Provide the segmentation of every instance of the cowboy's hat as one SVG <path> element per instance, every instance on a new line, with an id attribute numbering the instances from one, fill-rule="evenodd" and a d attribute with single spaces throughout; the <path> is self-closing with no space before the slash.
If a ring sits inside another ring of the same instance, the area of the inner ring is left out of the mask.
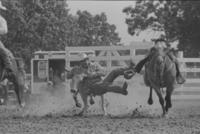
<path id="1" fill-rule="evenodd" d="M 86 55 L 88 54 L 82 53 L 81 53 L 78 55 L 80 59 L 80 61 L 84 61 L 89 59 L 90 58 Z"/>
<path id="2" fill-rule="evenodd" d="M 1 0 L 0 3 L 0 9 L 5 10 L 7 10 L 7 8 L 3 6 Z"/>

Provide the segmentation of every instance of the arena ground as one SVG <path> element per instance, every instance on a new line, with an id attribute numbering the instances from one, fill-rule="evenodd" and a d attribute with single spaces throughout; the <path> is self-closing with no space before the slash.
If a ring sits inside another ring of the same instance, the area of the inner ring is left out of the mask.
<path id="1" fill-rule="evenodd" d="M 157 99 L 154 95 L 155 100 L 153 106 L 148 106 L 146 103 L 148 95 L 149 89 L 140 84 L 140 80 L 133 83 L 129 84 L 129 96 L 123 96 L 114 94 L 110 94 L 106 95 L 106 104 L 111 117 L 104 117 L 100 115 L 101 111 L 98 106 L 98 99 L 96 99 L 96 105 L 92 106 L 87 114 L 87 116 L 81 117 L 74 116 L 80 109 L 75 108 L 73 102 L 68 92 L 65 94 L 59 90 L 55 93 L 53 95 L 48 93 L 35 97 L 32 96 L 31 101 L 29 105 L 23 109 L 19 109 L 14 106 L 0 106 L 0 134 L 200 134 L 200 100 L 185 100 L 173 101 L 173 107 L 169 112 L 167 117 L 161 117 L 162 112 L 160 106 L 157 101 Z M 67 98 L 66 94 L 69 95 Z"/>

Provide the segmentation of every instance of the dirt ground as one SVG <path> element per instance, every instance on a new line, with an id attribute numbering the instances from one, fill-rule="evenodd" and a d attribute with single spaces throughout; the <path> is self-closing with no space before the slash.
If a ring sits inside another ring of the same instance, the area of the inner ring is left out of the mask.
<path id="1" fill-rule="evenodd" d="M 97 106 L 93 106 L 85 117 L 79 117 L 73 115 L 81 109 L 75 108 L 72 100 L 69 96 L 67 100 L 66 97 L 63 93 L 55 95 L 54 97 L 47 95 L 41 97 L 35 98 L 28 106 L 23 109 L 19 109 L 14 106 L 0 106 L 0 134 L 200 134 L 200 100 L 191 100 L 173 101 L 173 107 L 169 112 L 167 117 L 161 117 L 161 109 L 155 98 L 154 102 L 155 102 L 153 106 L 146 105 L 147 98 L 148 92 L 147 88 L 143 89 L 143 87 L 136 81 L 134 86 L 133 82 L 129 89 L 129 96 L 111 95 L 106 96 L 108 111 L 112 115 L 109 117 L 104 117 L 100 115 L 101 111 Z M 96 99 L 96 105 L 98 102 Z M 134 88 L 136 90 L 131 90 Z M 141 95 L 144 93 L 146 95 Z"/>
<path id="2" fill-rule="evenodd" d="M 130 114 L 112 117 L 104 117 L 97 115 L 91 115 L 87 117 L 77 117 L 69 116 L 65 114 L 54 114 L 42 116 L 21 116 L 15 113 L 20 112 L 15 109 L 9 109 L 1 108 L 0 127 L 0 133 L 3 134 L 200 134 L 200 105 L 199 101 L 184 101 L 184 103 L 180 101 L 175 101 L 173 110 L 169 114 L 167 118 L 164 118 L 154 114 L 149 114 L 148 111 L 143 110 L 133 115 Z M 6 117 L 4 112 L 8 112 L 5 114 L 10 114 Z"/>

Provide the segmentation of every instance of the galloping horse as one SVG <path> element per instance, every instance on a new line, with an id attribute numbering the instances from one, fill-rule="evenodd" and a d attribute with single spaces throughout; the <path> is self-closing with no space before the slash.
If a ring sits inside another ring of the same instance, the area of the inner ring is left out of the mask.
<path id="1" fill-rule="evenodd" d="M 117 93 L 124 95 L 126 95 L 128 94 L 127 89 L 126 91 L 128 85 L 127 85 L 126 81 L 123 86 L 123 87 L 116 86 L 111 83 L 119 76 L 124 74 L 125 71 L 130 70 L 127 68 L 119 68 L 112 71 L 100 82 L 102 83 L 100 87 L 98 85 L 94 87 L 96 89 L 88 90 L 91 83 L 92 85 L 91 80 L 84 76 L 87 76 L 84 69 L 80 67 L 73 67 L 71 71 L 70 71 L 73 77 L 72 76 L 72 80 L 75 80 L 74 84 L 76 84 L 76 88 L 79 90 L 77 91 L 80 95 L 84 104 L 84 106 L 79 115 L 81 115 L 85 112 L 86 112 L 88 108 L 88 104 L 87 100 L 88 96 L 96 96 L 96 95 L 101 97 L 101 107 L 104 113 L 104 115 L 107 115 L 106 107 L 104 107 L 104 99 L 103 95 L 108 92 L 112 92 Z M 77 100 L 75 100 L 75 103 L 77 103 Z"/>
<path id="2" fill-rule="evenodd" d="M 148 101 L 149 105 L 153 103 L 152 96 L 152 88 L 155 91 L 159 99 L 163 112 L 163 117 L 168 111 L 168 109 L 172 107 L 171 98 L 171 96 L 175 87 L 176 83 L 176 70 L 175 63 L 171 60 L 167 54 L 160 54 L 158 51 L 158 54 L 157 52 L 147 64 L 146 62 L 145 68 L 144 81 L 146 85 L 150 87 L 150 95 Z M 162 95 L 162 91 L 161 89 L 163 88 L 166 87 L 166 92 L 165 101 Z M 165 103 L 166 101 L 166 105 Z"/>
<path id="3" fill-rule="evenodd" d="M 17 64 L 13 55 L 10 52 L 10 58 L 12 65 L 12 72 L 6 72 L 4 65 L 3 60 L 0 59 L 0 82 L 5 81 L 3 80 L 8 79 L 8 81 L 12 82 L 14 86 L 14 90 L 16 94 L 18 101 L 19 105 L 22 107 L 26 106 L 25 105 L 25 103 L 22 103 L 23 91 L 25 85 L 25 81 L 22 75 L 21 71 L 18 70 Z"/>

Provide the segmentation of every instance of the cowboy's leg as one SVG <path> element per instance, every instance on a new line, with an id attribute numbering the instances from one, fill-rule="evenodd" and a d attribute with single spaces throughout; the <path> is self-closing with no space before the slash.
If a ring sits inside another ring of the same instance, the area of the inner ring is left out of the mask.
<path id="1" fill-rule="evenodd" d="M 90 93 L 92 93 L 94 95 L 102 95 L 108 92 L 113 92 L 122 94 L 126 95 L 128 93 L 126 89 L 127 89 L 127 85 L 128 86 L 126 82 L 122 85 L 124 86 L 120 86 L 117 84 L 115 84 L 107 82 L 101 82 L 97 83 L 91 84 L 89 86 L 90 90 L 91 88 Z"/>
<path id="2" fill-rule="evenodd" d="M 177 79 L 177 83 L 180 84 L 186 83 L 185 82 L 186 80 L 185 79 L 182 75 L 180 71 L 180 65 L 177 59 L 176 59 L 174 63 L 175 63 L 177 74 L 176 75 Z"/>
<path id="3" fill-rule="evenodd" d="M 123 75 L 124 75 L 124 72 L 129 69 L 127 68 L 116 68 L 118 69 L 113 69 L 105 78 L 103 81 L 104 82 L 111 82 L 112 83 L 118 76 Z"/>
<path id="4" fill-rule="evenodd" d="M 180 65 L 178 60 L 172 52 L 170 52 L 167 54 L 171 60 L 175 63 L 177 74 L 176 72 L 177 81 L 179 84 L 183 84 L 185 81 L 185 80 L 180 71 Z"/>
<path id="5" fill-rule="evenodd" d="M 94 101 L 93 95 L 94 97 L 93 91 L 91 91 L 96 89 L 92 88 L 89 87 L 96 83 L 101 81 L 102 80 L 101 77 L 96 77 L 94 78 L 88 78 L 87 82 L 86 82 L 88 86 L 89 84 L 87 91 L 87 93 L 90 97 L 90 103 L 92 106 L 95 102 Z"/>

